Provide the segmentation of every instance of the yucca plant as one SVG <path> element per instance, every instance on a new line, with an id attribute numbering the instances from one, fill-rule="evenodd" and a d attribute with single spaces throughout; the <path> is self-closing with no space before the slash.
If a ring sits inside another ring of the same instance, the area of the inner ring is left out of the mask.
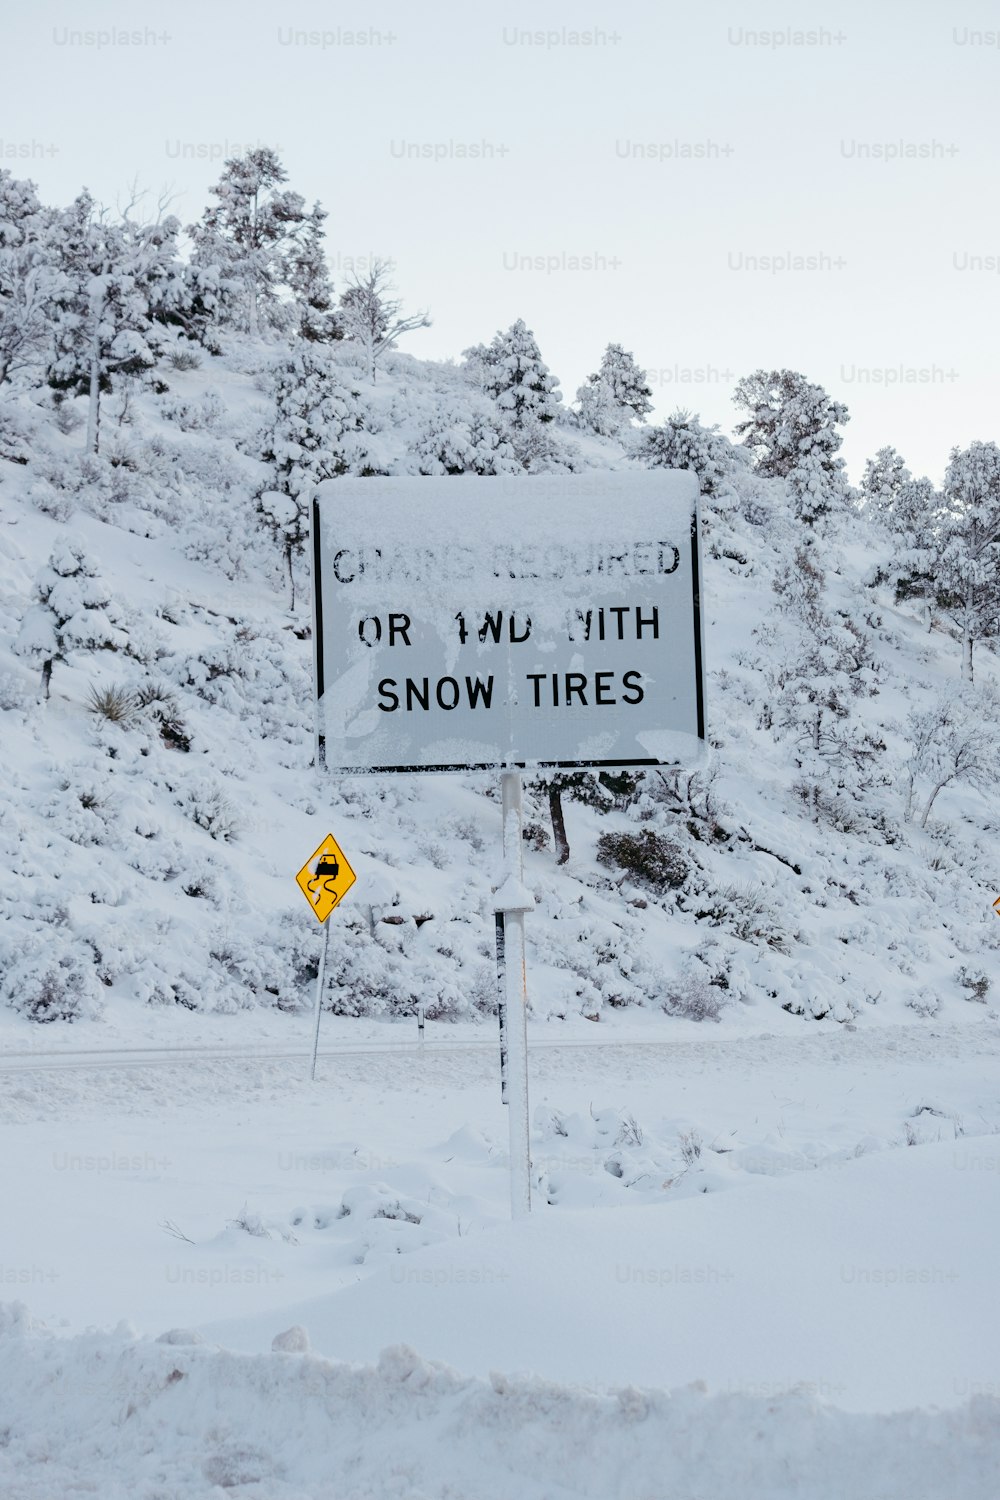
<path id="1" fill-rule="evenodd" d="M 127 688 L 120 685 L 111 685 L 101 688 L 91 684 L 87 707 L 94 716 L 127 728 L 134 723 L 139 705 L 135 694 Z"/>

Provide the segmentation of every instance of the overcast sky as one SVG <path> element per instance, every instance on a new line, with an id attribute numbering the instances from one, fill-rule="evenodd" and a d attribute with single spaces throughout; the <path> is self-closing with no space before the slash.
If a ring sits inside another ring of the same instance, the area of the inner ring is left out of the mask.
<path id="1" fill-rule="evenodd" d="M 405 340 L 411 353 L 447 358 L 523 316 L 570 400 L 609 340 L 625 344 L 649 371 L 659 417 L 681 404 L 732 431 L 734 381 L 754 368 L 792 366 L 848 404 L 851 414 L 843 448 L 853 480 L 878 445 L 896 444 L 914 470 L 940 479 L 950 446 L 1000 437 L 996 306 L 1000 297 L 997 166 L 1000 143 L 1000 8 L 985 2 L 749 5 L 731 0 L 517 5 L 302 3 L 43 4 L 5 17 L 0 162 L 37 182 L 45 202 L 67 203 L 85 183 L 99 200 L 113 204 L 134 177 L 155 193 L 170 184 L 183 223 L 200 216 L 225 155 L 253 143 L 277 146 L 294 188 L 328 208 L 328 256 L 339 289 L 347 260 L 372 252 L 393 257 L 407 307 L 429 306 L 434 326 Z"/>

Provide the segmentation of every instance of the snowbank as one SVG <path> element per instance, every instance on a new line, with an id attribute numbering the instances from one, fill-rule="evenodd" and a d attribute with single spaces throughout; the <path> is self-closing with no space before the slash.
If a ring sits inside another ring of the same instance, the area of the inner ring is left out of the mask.
<path id="1" fill-rule="evenodd" d="M 670 1392 L 626 1388 L 606 1395 L 531 1379 L 471 1378 L 423 1359 L 404 1345 L 386 1349 L 376 1365 L 354 1366 L 300 1353 L 237 1354 L 192 1343 L 194 1336 L 175 1332 L 155 1342 L 136 1340 L 128 1329 L 62 1341 L 33 1327 L 23 1307 L 6 1305 L 0 1319 L 0 1488 L 7 1500 L 81 1500 L 99 1493 L 104 1500 L 205 1500 L 220 1493 L 280 1500 L 374 1500 L 389 1496 L 428 1500 L 572 1500 L 655 1500 L 666 1495 L 734 1500 L 842 1500 L 842 1496 L 915 1500 L 961 1495 L 963 1500 L 991 1500 L 1000 1490 L 1000 1400 L 978 1396 L 957 1412 L 848 1415 L 797 1392 L 773 1398 L 708 1394 L 696 1385 Z"/>

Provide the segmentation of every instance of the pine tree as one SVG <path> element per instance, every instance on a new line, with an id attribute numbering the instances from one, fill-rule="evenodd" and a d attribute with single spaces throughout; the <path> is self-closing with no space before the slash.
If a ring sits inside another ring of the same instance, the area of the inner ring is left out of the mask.
<path id="1" fill-rule="evenodd" d="M 893 446 L 885 446 L 876 453 L 875 457 L 867 460 L 860 488 L 860 494 L 865 515 L 884 524 L 891 524 L 902 490 L 912 477 L 902 457 Z"/>
<path id="2" fill-rule="evenodd" d="M 193 265 L 214 269 L 220 285 L 230 293 L 222 297 L 219 315 L 255 338 L 268 329 L 286 330 L 294 314 L 279 294 L 302 272 L 295 270 L 295 260 L 320 227 L 314 213 L 307 213 L 302 195 L 282 188 L 288 177 L 275 151 L 263 146 L 226 161 L 220 181 L 209 190 L 219 202 L 205 211 L 199 223 L 188 227 L 194 243 Z"/>
<path id="3" fill-rule="evenodd" d="M 323 247 L 324 231 L 321 225 L 328 216 L 317 201 L 308 217 L 301 239 L 290 248 L 286 257 L 288 283 L 294 297 L 299 316 L 299 332 L 308 342 L 327 343 L 340 339 L 343 335 L 336 309 L 333 289 Z"/>
<path id="4" fill-rule="evenodd" d="M 799 777 L 795 788 L 808 806 L 815 823 L 824 811 L 835 815 L 839 804 L 858 800 L 871 782 L 876 760 L 885 745 L 856 722 L 853 701 L 878 692 L 877 672 L 866 630 L 846 613 L 831 610 L 825 601 L 825 579 L 809 547 L 798 547 L 791 565 L 777 575 L 774 584 L 782 617 L 776 627 L 764 626 L 755 633 L 768 647 L 767 673 L 774 700 L 766 705 L 762 724 L 790 740 Z"/>
<path id="5" fill-rule="evenodd" d="M 524 428 L 536 422 L 545 424 L 555 420 L 562 399 L 557 380 L 544 362 L 532 331 L 519 319 L 505 332 L 498 332 L 487 350 L 482 374 L 483 390 L 496 402 L 512 429 Z"/>
<path id="6" fill-rule="evenodd" d="M 294 559 L 302 554 L 309 531 L 309 504 L 316 484 L 358 468 L 364 457 L 364 445 L 355 437 L 365 429 L 365 414 L 359 391 L 342 385 L 320 352 L 307 345 L 277 362 L 274 372 L 274 417 L 262 443 L 261 458 L 272 467 L 269 483 L 258 495 L 258 510 L 263 522 L 281 544 L 289 581 L 291 610 L 295 608 Z"/>
<path id="7" fill-rule="evenodd" d="M 810 525 L 831 511 L 845 507 L 849 493 L 842 459 L 837 455 L 843 441 L 837 427 L 849 421 L 847 407 L 829 397 L 822 387 L 808 383 L 801 374 L 788 370 L 766 372 L 761 369 L 740 380 L 732 397 L 737 407 L 748 412 L 747 418 L 736 425 L 735 432 L 755 454 L 757 472 L 767 477 L 785 479 L 796 516 Z"/>
<path id="8" fill-rule="evenodd" d="M 49 699 L 53 665 L 74 650 L 120 649 L 128 645 L 124 617 L 93 562 L 79 541 L 71 537 L 61 540 L 51 554 L 48 565 L 36 579 L 34 590 L 35 601 L 26 614 L 13 647 L 16 653 L 40 665 L 44 697 Z"/>
<path id="9" fill-rule="evenodd" d="M 356 273 L 340 299 L 340 323 L 345 337 L 358 343 L 365 353 L 369 380 L 374 385 L 376 381 L 376 367 L 385 353 L 394 348 L 400 337 L 407 332 L 430 326 L 430 319 L 426 311 L 410 315 L 403 315 L 401 299 L 393 295 L 395 288 L 391 279 L 393 262 L 375 257 L 365 275 Z"/>
<path id="10" fill-rule="evenodd" d="M 99 450 L 102 395 L 112 390 L 114 377 L 140 374 L 153 368 L 158 350 L 153 311 L 176 263 L 179 222 L 171 216 L 159 223 L 142 225 L 125 214 L 117 224 L 98 211 L 86 190 L 53 224 L 58 267 L 62 274 L 54 298 L 54 338 L 47 379 L 54 389 L 89 395 L 86 449 L 94 454 Z"/>
<path id="11" fill-rule="evenodd" d="M 530 470 L 544 466 L 552 457 L 553 447 L 545 429 L 557 416 L 562 398 L 557 381 L 543 361 L 533 333 L 518 319 L 508 330 L 497 332 L 489 346 L 480 345 L 464 351 L 466 373 L 497 406 L 504 430 L 522 467 Z"/>
<path id="12" fill-rule="evenodd" d="M 930 480 L 925 477 L 914 479 L 895 447 L 886 446 L 867 461 L 859 492 L 863 516 L 892 536 L 895 543 L 891 562 L 877 570 L 873 581 L 892 584 L 897 602 L 907 599 L 933 600 L 935 592 L 933 568 L 933 541 L 940 519 L 941 499 Z M 928 626 L 932 625 L 932 612 L 928 601 Z"/>
<path id="13" fill-rule="evenodd" d="M 53 299 L 59 285 L 59 274 L 53 262 L 52 248 L 49 242 L 52 215 L 40 205 L 33 182 L 13 178 L 8 170 L 0 168 L 0 386 L 19 373 L 42 365 L 49 333 Z"/>
<path id="14" fill-rule="evenodd" d="M 944 511 L 934 551 L 933 569 L 936 603 L 958 627 L 962 638 L 962 677 L 970 684 L 973 680 L 973 642 L 1000 634 L 1000 450 L 995 443 L 975 441 L 965 450 L 953 449 L 944 480 Z"/>
<path id="15" fill-rule="evenodd" d="M 725 495 L 732 489 L 732 477 L 745 465 L 745 457 L 719 430 L 717 423 L 708 428 L 701 424 L 699 415 L 680 409 L 670 415 L 662 424 L 645 429 L 637 437 L 632 448 L 636 458 L 646 466 L 690 470 L 697 474 L 703 494 L 713 497 Z"/>
<path id="16" fill-rule="evenodd" d="M 624 350 L 620 344 L 608 343 L 598 372 L 589 376 L 586 383 L 577 390 L 581 420 L 602 436 L 616 436 L 636 418 L 641 422 L 652 409 L 651 390 L 646 383 L 645 372 L 639 369 L 632 354 Z"/>

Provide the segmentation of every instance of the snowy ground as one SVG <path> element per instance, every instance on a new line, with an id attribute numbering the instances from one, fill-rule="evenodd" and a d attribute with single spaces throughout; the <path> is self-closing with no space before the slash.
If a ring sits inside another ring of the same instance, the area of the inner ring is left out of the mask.
<path id="1" fill-rule="evenodd" d="M 408 1025 L 331 1026 L 316 1086 L 305 1083 L 306 1057 L 110 1058 L 103 1067 L 7 1056 L 3 1077 L 3 1294 L 60 1339 L 29 1331 L 8 1304 L 0 1354 L 0 1488 L 5 1496 L 211 1496 L 370 1496 L 733 1496 L 985 1497 L 1000 1490 L 1000 1321 L 992 1275 L 1000 1213 L 1000 1028 L 988 1020 L 968 1024 L 742 1035 L 698 1034 L 654 1044 L 627 1027 L 556 1044 L 541 1026 L 531 1049 L 535 1211 L 529 1223 L 508 1222 L 505 1113 L 498 1099 L 494 1037 L 437 1027 L 421 1052 Z M 313 1353 L 270 1352 L 274 1336 L 300 1324 Z M 151 1342 L 174 1329 L 187 1330 L 179 1344 Z"/>

